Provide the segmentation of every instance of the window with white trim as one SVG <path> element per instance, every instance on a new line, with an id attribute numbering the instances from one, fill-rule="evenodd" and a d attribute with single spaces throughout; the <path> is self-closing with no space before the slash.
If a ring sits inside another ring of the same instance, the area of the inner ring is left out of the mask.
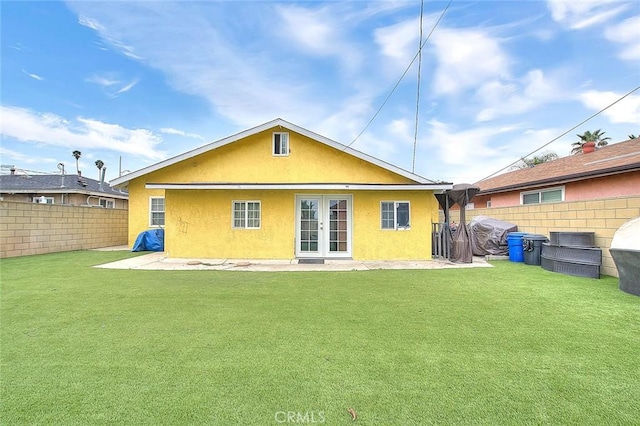
<path id="1" fill-rule="evenodd" d="M 564 201 L 564 187 L 556 187 L 541 190 L 522 192 L 521 195 L 521 205 L 534 204 L 546 203 L 559 202 Z"/>
<path id="2" fill-rule="evenodd" d="M 33 203 L 50 204 L 54 204 L 54 197 L 51 197 L 41 196 L 39 197 L 33 197 Z"/>
<path id="3" fill-rule="evenodd" d="M 236 229 L 259 229 L 261 224 L 261 201 L 233 201 L 233 222 L 232 227 Z"/>
<path id="4" fill-rule="evenodd" d="M 115 208 L 115 200 L 110 199 L 100 198 L 99 201 L 99 205 L 102 207 L 107 208 L 111 208 L 111 209 Z"/>
<path id="5" fill-rule="evenodd" d="M 410 228 L 410 205 L 408 201 L 383 201 L 381 204 L 381 228 L 383 229 L 402 230 Z"/>
<path id="6" fill-rule="evenodd" d="M 165 225 L 165 201 L 164 197 L 150 197 L 150 214 L 149 223 L 151 227 L 160 227 Z"/>
<path id="7" fill-rule="evenodd" d="M 289 156 L 289 133 L 273 133 L 273 139 L 272 148 L 273 146 L 272 152 L 273 156 Z"/>

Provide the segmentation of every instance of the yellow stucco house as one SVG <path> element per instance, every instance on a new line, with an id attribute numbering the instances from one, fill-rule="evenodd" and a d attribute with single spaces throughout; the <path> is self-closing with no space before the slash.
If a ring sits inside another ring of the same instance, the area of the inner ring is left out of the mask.
<path id="1" fill-rule="evenodd" d="M 127 188 L 129 195 L 129 244 L 132 245 L 140 232 L 160 226 L 165 229 L 165 254 L 177 258 L 285 259 L 298 258 L 350 258 L 358 260 L 431 259 L 431 224 L 438 221 L 438 203 L 433 194 L 453 187 L 448 183 L 437 183 L 365 154 L 281 119 L 272 121 L 166 160 L 113 180 L 112 186 Z"/>

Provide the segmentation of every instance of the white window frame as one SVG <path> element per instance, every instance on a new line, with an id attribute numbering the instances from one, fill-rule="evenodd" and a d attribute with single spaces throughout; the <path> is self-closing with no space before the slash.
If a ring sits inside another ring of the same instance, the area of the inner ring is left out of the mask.
<path id="1" fill-rule="evenodd" d="M 488 200 L 487 200 L 486 204 L 486 208 L 491 208 L 492 200 L 490 199 Z"/>
<path id="2" fill-rule="evenodd" d="M 382 230 L 409 230 L 411 227 L 411 212 L 410 201 L 402 201 L 384 200 L 380 202 L 380 226 Z M 393 220 L 394 228 L 383 227 L 383 204 L 390 204 L 393 203 Z M 397 216 L 398 208 L 400 204 L 407 204 L 408 208 L 408 213 L 409 217 L 406 226 L 398 226 Z"/>
<path id="3" fill-rule="evenodd" d="M 565 202 L 565 186 L 560 186 L 558 187 L 546 188 L 538 190 L 530 191 L 525 191 L 520 193 L 520 205 L 529 205 L 549 203 L 558 202 Z M 559 189 L 561 192 L 561 200 L 557 201 L 546 201 L 546 202 L 542 200 L 542 194 L 547 192 L 558 191 Z M 524 204 L 524 196 L 533 194 L 538 194 L 538 203 L 530 203 Z"/>
<path id="4" fill-rule="evenodd" d="M 272 136 L 272 155 L 277 157 L 281 157 L 288 156 L 290 151 L 290 140 L 288 132 L 274 132 Z M 279 146 L 280 152 L 276 152 L 276 135 L 280 136 Z M 283 139 L 285 140 L 284 149 L 283 148 Z"/>
<path id="5" fill-rule="evenodd" d="M 233 200 L 231 207 L 231 223 L 232 229 L 261 229 L 262 219 L 262 209 L 260 200 Z M 258 226 L 248 226 L 249 220 L 249 204 L 253 204 L 258 204 L 258 216 L 257 218 L 258 222 Z M 236 226 L 236 204 L 244 204 L 243 217 L 239 218 L 243 222 L 242 226 Z"/>
<path id="6" fill-rule="evenodd" d="M 149 199 L 149 227 L 156 228 L 160 228 L 165 226 L 166 222 L 166 205 L 164 196 L 150 196 Z M 163 208 L 162 212 L 153 210 L 153 200 L 157 199 L 163 199 Z M 153 224 L 153 213 L 163 213 L 163 219 L 162 224 Z"/>
<path id="7" fill-rule="evenodd" d="M 55 197 L 41 196 L 35 197 L 35 195 L 32 199 L 32 202 L 35 203 L 40 203 L 40 199 L 44 197 L 44 199 L 47 201 L 43 204 L 55 204 Z"/>
<path id="8" fill-rule="evenodd" d="M 112 209 L 115 208 L 115 200 L 111 199 L 103 198 L 99 198 L 99 205 L 104 208 L 108 208 Z M 104 201 L 104 206 L 103 204 Z"/>

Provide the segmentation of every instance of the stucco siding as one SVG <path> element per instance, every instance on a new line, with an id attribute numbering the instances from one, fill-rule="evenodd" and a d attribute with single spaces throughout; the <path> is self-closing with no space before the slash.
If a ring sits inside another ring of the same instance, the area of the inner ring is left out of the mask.
<path id="1" fill-rule="evenodd" d="M 437 222 L 438 202 L 430 191 L 424 192 L 413 191 L 389 192 L 376 191 L 370 192 L 364 191 L 354 195 L 354 217 L 353 258 L 360 260 L 368 260 L 385 259 L 390 260 L 409 259 L 414 260 L 431 259 L 431 222 Z M 410 201 L 411 228 L 406 230 L 381 230 L 380 201 Z"/>
<path id="2" fill-rule="evenodd" d="M 582 181 L 574 182 L 566 185 L 565 190 L 565 201 L 576 201 L 611 197 L 632 196 L 640 195 L 640 173 L 627 173 L 616 175 L 608 176 Z"/>
<path id="3" fill-rule="evenodd" d="M 167 190 L 165 199 L 166 207 L 165 245 L 168 257 L 285 259 L 295 257 L 296 232 L 296 195 L 304 195 L 293 191 L 230 191 L 198 190 Z M 432 193 L 415 191 L 385 192 L 381 191 L 335 192 L 314 192 L 314 195 L 352 195 L 352 258 L 360 260 L 391 259 L 431 259 L 431 223 L 437 219 L 437 206 Z M 382 230 L 380 223 L 380 201 L 410 201 L 411 230 Z M 232 224 L 232 201 L 261 201 L 261 229 L 233 229 Z"/>
<path id="4" fill-rule="evenodd" d="M 166 209 L 165 245 L 168 257 L 225 258 L 293 258 L 293 253 L 295 204 L 293 194 L 289 192 L 267 191 L 186 191 L 168 190 L 165 197 Z M 233 229 L 232 224 L 232 201 L 261 201 L 261 229 Z"/>
<path id="5" fill-rule="evenodd" d="M 147 190 L 145 183 L 361 183 L 404 184 L 416 183 L 409 179 L 289 130 L 289 156 L 278 157 L 272 155 L 272 132 L 287 131 L 276 127 L 144 175 L 129 182 L 129 245 L 133 243 L 140 232 L 149 229 L 149 196 L 165 196 L 164 190 Z M 165 205 L 167 210 L 165 244 L 172 257 L 193 256 L 209 257 L 214 252 L 227 254 L 231 257 L 289 258 L 293 256 L 293 242 L 295 230 L 295 199 L 293 191 L 222 191 L 172 190 L 166 192 Z M 240 200 L 260 199 L 263 203 L 263 226 L 261 230 L 232 230 L 230 222 L 231 203 L 233 199 Z M 438 210 L 431 192 L 417 192 L 411 197 L 433 198 L 433 202 L 416 200 L 416 206 L 427 219 L 427 225 L 414 224 L 421 231 L 403 231 L 411 235 L 424 232 L 424 239 L 429 238 L 430 216 Z M 364 215 L 354 219 L 354 232 L 361 227 L 360 220 L 369 221 L 362 209 L 374 209 L 365 214 L 375 216 L 375 222 L 379 221 L 379 201 L 373 204 L 373 195 L 368 195 L 362 200 L 369 200 L 367 205 L 354 193 L 354 214 Z M 419 248 L 422 253 L 425 242 L 414 243 L 413 247 L 398 243 L 398 258 L 416 258 L 411 249 Z M 375 248 L 377 241 L 372 239 L 369 243 L 373 247 L 360 254 L 354 247 L 354 255 L 369 256 L 391 252 L 387 247 Z M 357 237 L 363 241 L 371 238 L 364 232 Z M 401 195 L 396 194 L 388 198 L 393 200 Z M 186 226 L 189 231 L 178 231 Z M 430 255 L 430 243 L 426 255 Z M 361 203 L 356 211 L 356 203 Z M 372 230 L 368 224 L 365 229 Z"/>

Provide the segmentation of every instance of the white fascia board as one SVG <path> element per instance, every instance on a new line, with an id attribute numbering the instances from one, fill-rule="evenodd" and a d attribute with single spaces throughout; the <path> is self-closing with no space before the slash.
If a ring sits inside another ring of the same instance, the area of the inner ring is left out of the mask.
<path id="1" fill-rule="evenodd" d="M 293 131 L 309 138 L 325 144 L 335 149 L 343 151 L 348 154 L 419 183 L 426 184 L 434 184 L 435 182 L 400 168 L 384 161 L 368 155 L 325 137 L 293 124 L 281 119 L 276 119 L 271 121 L 236 134 L 211 143 L 133 172 L 110 181 L 111 186 L 121 186 L 136 178 L 188 159 L 204 153 L 224 146 L 244 138 L 249 137 L 277 126 Z"/>
<path id="2" fill-rule="evenodd" d="M 247 183 L 191 183 L 187 184 L 173 183 L 147 183 L 144 188 L 149 189 L 178 190 L 338 190 L 391 191 L 439 191 L 452 189 L 453 184 L 357 184 L 337 183 L 313 184 L 315 183 L 299 184 L 293 184 L 285 183 L 281 184 L 273 183 L 269 184 Z"/>

